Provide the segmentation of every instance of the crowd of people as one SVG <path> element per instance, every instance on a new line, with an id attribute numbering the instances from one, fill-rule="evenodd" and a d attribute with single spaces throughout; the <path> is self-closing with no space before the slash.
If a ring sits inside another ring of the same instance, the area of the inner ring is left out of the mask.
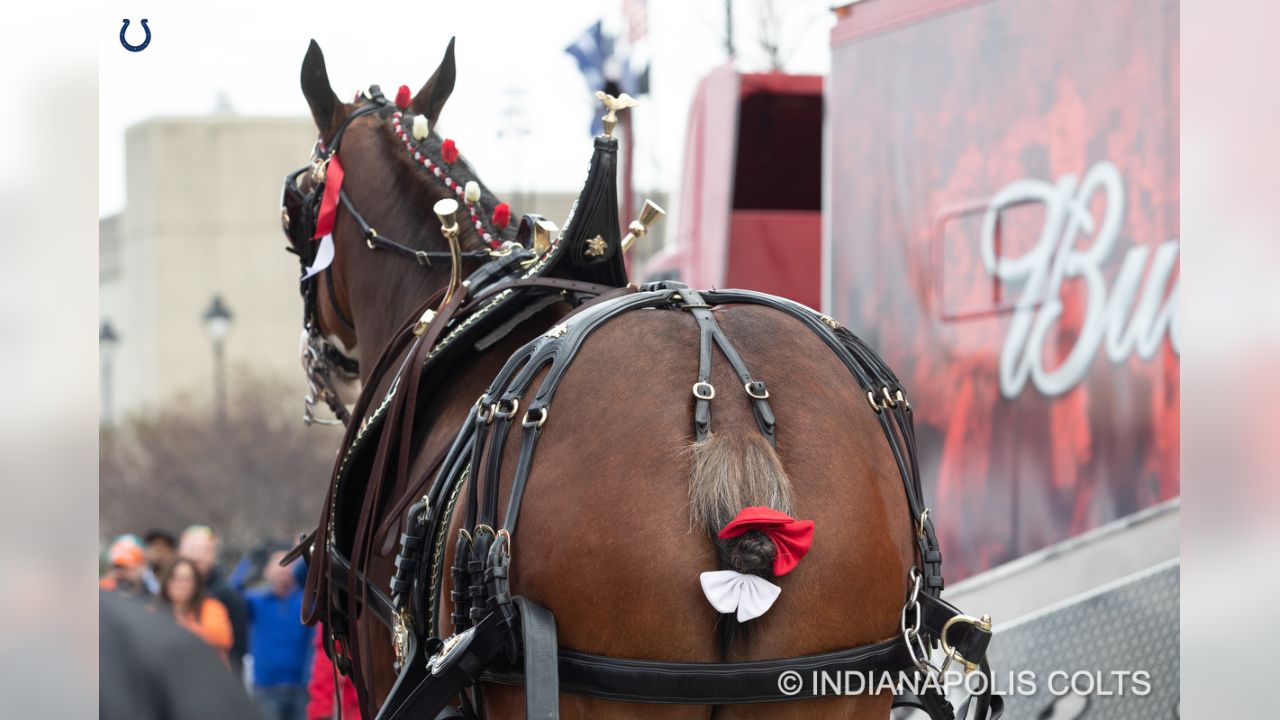
<path id="1" fill-rule="evenodd" d="M 269 720 L 314 720 L 360 718 L 355 692 L 348 678 L 338 678 L 323 648 L 323 629 L 304 626 L 300 620 L 306 571 L 303 561 L 281 564 L 288 551 L 282 544 L 266 542 L 243 556 L 228 575 L 219 563 L 220 540 L 213 530 L 205 526 L 190 526 L 177 536 L 159 528 L 142 535 L 128 534 L 117 537 L 108 548 L 100 589 L 112 596 L 131 600 L 155 615 L 167 618 L 205 643 L 219 657 L 218 670 L 242 681 L 262 715 Z"/>

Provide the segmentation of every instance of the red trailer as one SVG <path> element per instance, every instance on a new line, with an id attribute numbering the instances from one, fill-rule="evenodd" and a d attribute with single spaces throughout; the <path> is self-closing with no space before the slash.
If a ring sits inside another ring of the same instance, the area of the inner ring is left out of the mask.
<path id="1" fill-rule="evenodd" d="M 882 353 L 912 392 L 923 477 L 946 554 L 947 577 L 954 581 L 1178 496 L 1179 427 L 1178 356 L 1179 213 L 1178 4 L 1175 0 L 864 0 L 837 10 L 829 78 L 740 74 L 723 67 L 703 80 L 692 113 L 674 242 L 641 270 L 639 277 L 677 277 L 695 286 L 746 287 L 784 295 L 822 309 L 848 325 Z"/>
<path id="2" fill-rule="evenodd" d="M 820 298 L 822 122 L 822 77 L 776 73 L 741 74 L 727 64 L 711 72 L 700 84 L 693 104 L 687 140 L 685 170 L 675 210 L 676 227 L 672 240 L 645 264 L 636 276 L 648 279 L 678 279 L 695 287 L 741 287 L 775 293 L 817 308 Z"/>

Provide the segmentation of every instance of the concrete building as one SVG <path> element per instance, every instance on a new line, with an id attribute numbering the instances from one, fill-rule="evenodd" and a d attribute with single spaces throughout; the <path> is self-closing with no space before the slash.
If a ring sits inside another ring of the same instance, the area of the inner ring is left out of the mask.
<path id="1" fill-rule="evenodd" d="M 100 319 L 110 324 L 120 339 L 103 363 L 104 414 L 116 418 L 175 400 L 209 405 L 214 399 L 214 363 L 212 345 L 201 320 L 215 293 L 235 315 L 224 347 L 232 384 L 238 366 L 297 380 L 300 398 L 303 385 L 296 352 L 303 311 L 297 285 L 298 260 L 284 251 L 286 241 L 280 229 L 279 200 L 283 176 L 306 161 L 316 134 L 310 118 L 253 118 L 219 113 L 203 117 L 157 118 L 134 125 L 126 133 L 126 207 L 121 213 L 100 219 Z M 519 213 L 534 209 L 561 224 L 577 192 L 511 195 L 496 190 Z M 656 247 L 662 237 L 655 234 L 644 241 Z"/>
<path id="2" fill-rule="evenodd" d="M 126 133 L 126 209 L 100 221 L 100 310 L 103 321 L 111 324 L 120 338 L 110 361 L 111 406 L 117 416 L 187 396 L 196 403 L 212 402 L 214 373 L 212 345 L 200 318 L 217 293 L 235 316 L 226 343 L 227 366 L 250 365 L 270 371 L 295 368 L 301 308 L 295 280 L 298 271 L 295 257 L 286 253 L 279 222 L 280 183 L 287 171 L 305 162 L 316 131 L 308 118 L 246 118 L 224 113 L 192 118 L 157 118 L 134 125 Z"/>

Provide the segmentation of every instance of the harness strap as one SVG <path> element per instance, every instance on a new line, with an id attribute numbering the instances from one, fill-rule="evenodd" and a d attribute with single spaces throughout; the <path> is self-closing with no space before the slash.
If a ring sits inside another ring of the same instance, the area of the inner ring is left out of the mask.
<path id="1" fill-rule="evenodd" d="M 513 603 L 519 611 L 523 644 L 523 667 L 525 671 L 526 699 L 526 719 L 531 720 L 554 720 L 559 717 L 559 700 L 560 686 L 557 657 L 557 634 L 554 615 L 545 608 L 523 597 L 515 597 Z"/>
<path id="2" fill-rule="evenodd" d="M 714 662 L 696 662 L 682 663 L 609 657 L 562 649 L 557 652 L 561 691 L 605 700 L 651 704 L 688 704 L 719 705 L 794 700 L 820 696 L 810 679 L 817 673 L 841 674 L 848 673 L 881 674 L 910 670 L 915 666 L 899 638 L 840 651 L 789 658 L 728 663 Z M 512 685 L 526 684 L 526 674 L 519 668 L 499 668 L 484 673 L 481 681 Z M 779 689 L 779 676 L 789 672 L 800 673 L 801 688 L 795 694 L 786 694 Z"/>
<path id="3" fill-rule="evenodd" d="M 693 388 L 695 402 L 694 423 L 696 440 L 704 441 L 711 432 L 711 412 L 710 403 L 717 392 L 711 383 L 712 345 L 717 346 L 738 375 L 745 391 L 751 400 L 756 423 L 771 445 L 776 446 L 775 418 L 768 401 L 769 394 L 764 382 L 753 378 L 735 347 L 714 319 L 711 308 L 697 291 L 684 287 L 679 290 L 683 300 L 682 309 L 688 310 L 698 323 L 700 340 L 698 381 Z"/>

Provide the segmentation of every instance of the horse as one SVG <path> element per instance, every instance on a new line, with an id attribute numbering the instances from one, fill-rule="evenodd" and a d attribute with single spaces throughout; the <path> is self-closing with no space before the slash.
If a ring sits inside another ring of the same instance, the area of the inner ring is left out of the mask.
<path id="1" fill-rule="evenodd" d="M 440 64 L 415 94 L 403 86 L 392 104 L 375 85 L 345 103 L 333 91 L 320 47 L 313 40 L 301 64 L 301 87 L 319 136 L 312 163 L 287 178 L 282 222 L 303 267 L 304 363 L 314 395 L 322 396 L 349 423 L 318 529 L 296 552 L 310 557 L 305 620 L 326 622 L 326 650 L 356 681 L 365 717 L 396 717 L 387 704 L 411 672 L 430 676 L 460 645 L 468 603 L 466 581 L 445 599 L 402 605 L 413 576 L 466 575 L 459 553 L 479 552 L 481 526 L 464 526 L 475 505 L 521 507 L 519 532 L 493 531 L 505 518 L 494 514 L 483 547 L 505 546 L 507 565 L 484 576 L 554 618 L 550 665 L 572 653 L 683 667 L 761 668 L 776 658 L 813 657 L 868 645 L 922 662 L 928 625 L 941 583 L 940 556 L 914 471 L 909 402 L 886 368 L 861 388 L 841 357 L 875 357 L 834 320 L 777 299 L 631 284 L 567 273 L 503 282 L 486 294 L 478 277 L 517 254 L 525 267 L 539 258 L 528 237 L 515 242 L 493 196 L 437 126 L 457 78 L 452 40 Z M 895 699 L 890 691 L 821 698 L 811 689 L 791 702 L 681 702 L 679 693 L 660 704 L 624 701 L 611 694 L 566 691 L 553 685 L 551 705 L 565 718 L 884 718 Z M 518 717 L 545 668 L 527 661 L 525 682 L 487 673 L 439 716 Z M 749 619 L 713 606 L 699 580 L 706 572 L 720 572 L 780 590 L 766 612 Z M 528 387 L 556 373 L 555 405 L 525 411 L 524 428 L 540 433 L 535 456 L 522 458 L 516 398 L 495 400 L 508 381 L 523 374 Z M 809 530 L 807 551 L 784 575 L 776 571 L 785 547 L 758 525 L 732 538 L 724 533 L 750 509 Z M 498 330 L 450 347 L 448 361 L 433 362 L 433 353 L 470 323 L 486 300 L 530 290 Z M 441 556 L 428 573 L 407 551 L 432 542 L 412 520 L 430 497 L 453 501 L 440 520 Z M 603 217 L 606 230 L 582 256 L 607 248 L 619 268 L 615 194 L 613 216 L 577 207 L 570 224 Z M 578 333 L 571 364 L 526 369 L 533 350 Z M 495 415 L 517 429 L 477 442 L 469 464 L 459 457 L 460 429 L 485 433 Z M 972 638 L 962 657 L 981 656 L 991 627 L 967 618 L 953 638 Z M 447 466 L 464 468 L 449 496 L 430 496 Z M 786 688 L 760 692 L 769 700 L 788 700 Z M 349 409 L 343 399 L 359 384 L 359 397 Z M 539 230 L 534 216 L 521 223 L 522 232 Z M 523 614 L 528 646 L 534 615 Z M 523 471 L 518 485 L 502 467 Z M 462 222 L 449 214 L 465 200 Z"/>

